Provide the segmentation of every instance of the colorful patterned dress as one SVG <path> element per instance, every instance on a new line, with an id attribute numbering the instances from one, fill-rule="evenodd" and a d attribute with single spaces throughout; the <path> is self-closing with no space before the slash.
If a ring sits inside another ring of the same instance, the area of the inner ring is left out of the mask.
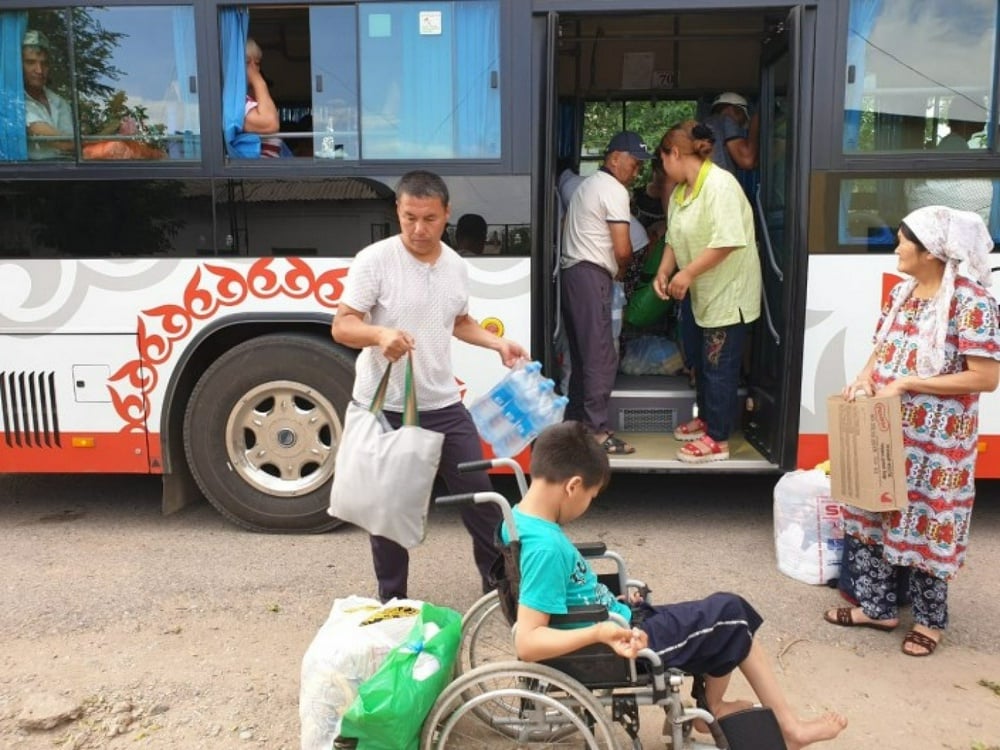
<path id="1" fill-rule="evenodd" d="M 945 581 L 953 577 L 964 563 L 975 493 L 974 479 L 978 432 L 978 394 L 939 396 L 907 392 L 902 397 L 904 450 L 906 457 L 909 506 L 905 510 L 886 513 L 869 512 L 850 506 L 844 506 L 845 532 L 869 544 L 883 544 L 883 558 L 892 565 L 914 567 Z M 968 355 L 1000 360 L 997 302 L 984 287 L 964 277 L 956 276 L 946 340 L 943 374 L 962 372 Z M 901 376 L 916 376 L 918 326 L 925 317 L 935 314 L 933 302 L 911 297 L 902 304 L 885 340 L 878 346 L 873 374 L 876 391 Z M 904 284 L 894 287 L 879 322 L 878 330 Z"/>

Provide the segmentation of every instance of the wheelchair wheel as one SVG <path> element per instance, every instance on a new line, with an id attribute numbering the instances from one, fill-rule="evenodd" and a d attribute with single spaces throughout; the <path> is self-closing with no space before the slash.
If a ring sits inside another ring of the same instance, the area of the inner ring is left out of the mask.
<path id="1" fill-rule="evenodd" d="M 525 662 L 511 661 L 486 664 L 460 676 L 442 692 L 427 718 L 423 728 L 421 748 L 425 750 L 492 748 L 565 747 L 613 750 L 620 746 L 615 738 L 614 726 L 604 707 L 586 687 L 563 673 L 544 665 Z"/>
<path id="2" fill-rule="evenodd" d="M 478 599 L 463 617 L 461 641 L 454 668 L 456 677 L 484 664 L 516 659 L 511 628 L 501 609 L 497 593 L 493 591 Z"/>

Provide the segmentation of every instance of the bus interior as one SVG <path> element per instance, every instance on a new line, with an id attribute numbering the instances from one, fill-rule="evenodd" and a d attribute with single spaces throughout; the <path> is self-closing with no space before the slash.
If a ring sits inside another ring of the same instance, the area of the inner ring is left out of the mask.
<path id="1" fill-rule="evenodd" d="M 796 195 L 784 168 L 795 140 L 789 106 L 793 66 L 789 49 L 789 31 L 795 21 L 786 10 L 753 10 L 676 13 L 561 14 L 546 21 L 555 72 L 546 92 L 549 126 L 544 129 L 543 163 L 538 171 L 547 185 L 553 185 L 567 164 L 586 175 L 601 166 L 609 127 L 639 131 L 650 149 L 656 148 L 663 133 L 682 118 L 708 116 L 714 98 L 723 92 L 736 92 L 747 99 L 761 121 L 760 156 L 757 169 L 736 172 L 755 210 L 765 289 L 764 313 L 754 324 L 744 358 L 736 430 L 730 441 L 730 461 L 687 465 L 676 458 L 680 444 L 672 435 L 674 428 L 696 416 L 694 377 L 684 366 L 676 311 L 672 304 L 654 324 L 637 327 L 624 320 L 619 340 L 620 364 L 609 406 L 608 429 L 637 448 L 634 454 L 611 456 L 613 467 L 626 470 L 771 471 L 794 462 L 798 391 L 797 372 L 787 334 L 798 298 L 789 283 L 799 262 L 793 249 L 802 229 L 785 225 L 785 195 Z M 548 290 L 547 319 L 553 322 L 546 335 L 552 369 L 564 379 L 568 352 L 559 315 L 558 288 L 554 282 Z M 549 221 L 542 231 L 553 237 L 556 251 L 549 267 L 553 280 L 563 239 L 558 221 Z M 554 216 L 557 198 L 539 187 L 540 216 Z M 643 190 L 651 170 L 646 165 L 632 189 Z M 636 264 L 644 263 L 652 244 L 636 255 Z"/>

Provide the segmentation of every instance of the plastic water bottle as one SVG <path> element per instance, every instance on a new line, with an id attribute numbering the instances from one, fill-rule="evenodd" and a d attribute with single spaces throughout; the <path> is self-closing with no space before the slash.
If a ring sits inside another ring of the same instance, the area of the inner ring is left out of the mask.
<path id="1" fill-rule="evenodd" d="M 504 407 L 513 399 L 515 391 L 515 385 L 509 373 L 486 394 L 478 399 L 470 405 L 470 411 L 478 430 L 487 441 L 492 442 L 490 433 L 496 430 L 493 424 L 502 415 Z"/>
<path id="2" fill-rule="evenodd" d="M 540 373 L 541 365 L 537 362 L 529 362 L 518 366 L 509 373 L 486 394 L 470 406 L 470 411 L 477 428 L 484 439 L 492 444 L 501 439 L 508 429 L 510 417 L 505 417 L 504 412 L 519 393 L 523 390 L 527 393 L 531 387 L 530 383 Z M 516 419 L 520 416 L 515 414 L 513 418 Z"/>
<path id="3" fill-rule="evenodd" d="M 541 403 L 535 413 L 535 429 L 536 437 L 546 428 L 562 421 L 568 401 L 567 396 L 555 396 Z"/>
<path id="4" fill-rule="evenodd" d="M 565 406 L 565 400 L 558 402 L 554 395 L 554 382 L 541 376 L 541 363 L 533 361 L 516 367 L 484 396 L 470 406 L 474 421 L 482 437 L 491 444 L 496 455 L 506 457 L 517 455 L 532 441 L 545 426 L 561 419 Z"/>

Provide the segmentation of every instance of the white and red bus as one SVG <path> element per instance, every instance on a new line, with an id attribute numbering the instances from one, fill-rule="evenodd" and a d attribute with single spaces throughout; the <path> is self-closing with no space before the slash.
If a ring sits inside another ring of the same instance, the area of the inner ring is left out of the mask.
<path id="1" fill-rule="evenodd" d="M 554 268 L 560 243 L 556 185 L 558 163 L 593 170 L 611 131 L 629 127 L 653 143 L 681 115 L 704 116 L 720 91 L 739 91 L 761 119 L 760 165 L 741 177 L 755 203 L 767 305 L 747 355 L 741 428 L 730 461 L 695 468 L 678 462 L 671 429 L 691 415 L 694 393 L 684 375 L 620 375 L 613 394 L 611 422 L 639 450 L 611 461 L 621 471 L 776 472 L 827 458 L 825 398 L 855 374 L 868 355 L 881 300 L 895 279 L 894 236 L 899 220 L 916 206 L 943 203 L 979 211 L 1000 238 L 1000 155 L 997 150 L 998 10 L 995 0 L 823 0 L 761 3 L 744 0 L 656 0 L 248 1 L 239 6 L 216 0 L 12 0 L 0 14 L 0 472 L 131 472 L 163 475 L 165 510 L 203 494 L 230 519 L 252 530 L 321 531 L 337 523 L 324 514 L 337 445 L 353 379 L 353 352 L 334 345 L 328 331 L 354 253 L 396 230 L 392 190 L 402 172 L 425 167 L 444 175 L 452 193 L 452 224 L 464 213 L 480 214 L 489 225 L 484 253 L 469 258 L 473 315 L 485 325 L 527 344 L 555 378 L 559 323 Z M 235 134 L 247 107 L 243 53 L 248 34 L 264 52 L 261 67 L 279 116 L 284 158 L 254 158 Z M 456 342 L 453 357 L 468 403 L 503 374 L 495 354 Z M 995 393 L 982 398 L 979 475 L 1000 478 L 1000 399 Z M 39 107 L 71 118 L 71 132 L 54 135 L 34 128 Z M 47 102 L 32 97 L 42 75 Z"/>

